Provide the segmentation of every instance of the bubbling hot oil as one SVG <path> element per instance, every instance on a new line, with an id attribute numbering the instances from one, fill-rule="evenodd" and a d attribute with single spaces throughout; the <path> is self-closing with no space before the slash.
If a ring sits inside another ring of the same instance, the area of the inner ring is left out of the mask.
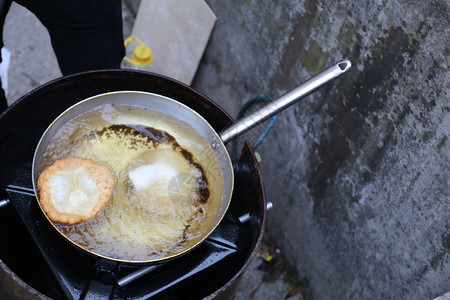
<path id="1" fill-rule="evenodd" d="M 222 207 L 224 192 L 223 178 L 218 159 L 210 155 L 212 151 L 208 143 L 187 124 L 160 112 L 135 106 L 117 105 L 105 105 L 81 115 L 68 122 L 59 130 L 46 149 L 41 169 L 43 170 L 56 160 L 70 156 L 84 157 L 106 165 L 111 169 L 115 178 L 115 185 L 112 198 L 102 211 L 91 220 L 74 225 L 55 224 L 62 233 L 75 243 L 97 254 L 122 260 L 139 261 L 147 261 L 171 256 L 190 248 L 212 229 Z"/>

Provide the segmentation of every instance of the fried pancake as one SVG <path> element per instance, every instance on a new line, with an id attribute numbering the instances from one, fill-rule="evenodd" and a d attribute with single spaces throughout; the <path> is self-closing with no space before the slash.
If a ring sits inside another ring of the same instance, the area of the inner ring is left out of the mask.
<path id="1" fill-rule="evenodd" d="M 37 185 L 40 191 L 40 203 L 42 208 L 50 219 L 55 222 L 66 224 L 74 224 L 91 219 L 97 215 L 108 202 L 112 194 L 114 183 L 114 177 L 108 167 L 88 159 L 76 157 L 71 157 L 58 160 L 42 172 L 38 179 Z"/>

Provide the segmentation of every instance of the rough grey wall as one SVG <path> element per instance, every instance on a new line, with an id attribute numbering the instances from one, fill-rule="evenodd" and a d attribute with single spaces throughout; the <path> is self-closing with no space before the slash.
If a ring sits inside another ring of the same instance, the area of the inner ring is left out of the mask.
<path id="1" fill-rule="evenodd" d="M 208 0 L 218 19 L 211 39 L 193 86 L 218 102 L 234 116 L 245 101 L 261 93 L 276 97 L 290 90 L 322 69 L 345 57 L 354 62 L 352 71 L 280 115 L 274 128 L 258 150 L 263 156 L 262 166 L 268 198 L 276 207 L 268 214 L 267 233 L 276 239 L 289 259 L 298 268 L 299 276 L 311 277 L 310 298 L 315 299 L 430 299 L 450 291 L 450 101 L 449 93 L 450 19 L 449 2 L 444 0 L 428 1 L 387 0 L 367 1 L 336 0 L 332 1 Z"/>

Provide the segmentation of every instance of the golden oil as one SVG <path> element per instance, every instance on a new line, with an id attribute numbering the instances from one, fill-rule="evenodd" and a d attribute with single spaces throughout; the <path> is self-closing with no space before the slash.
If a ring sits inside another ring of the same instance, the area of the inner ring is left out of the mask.
<path id="1" fill-rule="evenodd" d="M 60 128 L 47 147 L 45 152 L 41 170 L 52 164 L 55 160 L 72 156 L 88 158 L 109 167 L 115 178 L 115 185 L 112 198 L 102 211 L 91 220 L 74 225 L 54 224 L 64 235 L 75 243 L 97 254 L 121 260 L 140 261 L 148 261 L 171 256 L 190 248 L 209 232 L 216 220 L 223 202 L 224 192 L 223 177 L 218 159 L 210 155 L 212 151 L 210 146 L 191 126 L 167 114 L 141 107 L 122 105 L 104 105 L 78 116 Z"/>

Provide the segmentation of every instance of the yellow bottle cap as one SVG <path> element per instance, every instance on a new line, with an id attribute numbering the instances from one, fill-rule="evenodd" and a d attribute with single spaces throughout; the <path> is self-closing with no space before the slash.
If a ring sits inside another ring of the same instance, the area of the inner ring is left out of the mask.
<path id="1" fill-rule="evenodd" d="M 152 61 L 153 57 L 151 49 L 146 45 L 138 38 L 134 36 L 130 36 L 124 41 L 124 45 L 127 46 L 130 41 L 134 40 L 139 44 L 134 50 L 131 56 L 131 59 L 126 56 L 123 58 L 127 61 L 135 65 L 146 65 L 150 63 Z"/>
<path id="2" fill-rule="evenodd" d="M 135 62 L 142 65 L 149 64 L 152 60 L 152 53 L 150 48 L 143 44 L 142 44 L 138 46 L 137 46 L 134 51 L 132 55 L 133 60 L 135 60 Z"/>

